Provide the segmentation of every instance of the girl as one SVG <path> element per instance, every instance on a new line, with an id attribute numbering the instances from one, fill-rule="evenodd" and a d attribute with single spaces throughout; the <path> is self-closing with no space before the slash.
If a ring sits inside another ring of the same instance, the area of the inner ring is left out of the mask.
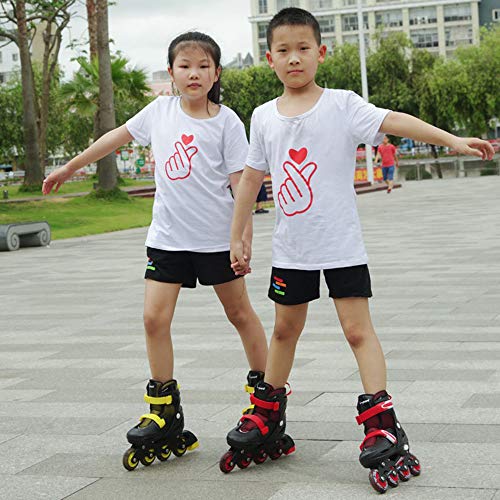
<path id="1" fill-rule="evenodd" d="M 202 285 L 212 285 L 229 319 L 240 335 L 251 370 L 248 377 L 248 385 L 252 387 L 262 378 L 267 356 L 267 344 L 263 328 L 249 301 L 244 279 L 238 279 L 230 267 L 229 248 L 233 201 L 229 187 L 235 192 L 245 163 L 248 146 L 243 124 L 232 110 L 220 104 L 220 48 L 212 38 L 199 32 L 188 32 L 174 39 L 168 49 L 168 71 L 180 95 L 159 97 L 126 123 L 104 135 L 85 151 L 51 174 L 44 180 L 43 193 L 48 195 L 55 185 L 55 191 L 79 169 L 105 156 L 133 140 L 145 146 L 151 143 L 156 164 L 155 175 L 156 191 L 153 209 L 153 217 L 146 241 L 148 259 L 145 276 L 144 324 L 151 375 L 144 400 L 150 404 L 150 413 L 142 416 L 139 423 L 126 435 L 132 446 L 123 456 L 123 465 L 132 471 L 140 461 L 145 465 L 152 463 L 155 457 L 165 461 L 172 451 L 178 456 L 198 445 L 197 439 L 192 433 L 183 430 L 183 416 L 178 386 L 173 377 L 173 350 L 170 329 L 176 303 L 181 287 L 195 288 L 197 279 Z M 250 221 L 244 237 L 250 249 L 251 242 Z"/>

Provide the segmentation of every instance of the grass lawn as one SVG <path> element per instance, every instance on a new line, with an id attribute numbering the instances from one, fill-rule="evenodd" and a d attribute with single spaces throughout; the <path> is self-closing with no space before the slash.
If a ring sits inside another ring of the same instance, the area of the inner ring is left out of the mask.
<path id="1" fill-rule="evenodd" d="M 72 193 L 89 192 L 93 190 L 93 184 L 97 181 L 90 179 L 86 180 L 82 180 L 64 183 L 56 195 L 68 194 Z M 20 185 L 13 185 L 9 186 L 0 186 L 0 191 L 8 190 L 9 194 L 9 199 L 25 198 L 43 196 L 42 193 L 27 193 L 23 192 L 19 193 L 19 189 Z M 125 187 L 154 185 L 154 180 L 136 180 L 127 178 L 123 178 L 125 184 L 122 185 L 121 188 Z M 49 196 L 50 197 L 54 196 L 52 192 Z"/>
<path id="2" fill-rule="evenodd" d="M 50 224 L 52 232 L 52 239 L 59 239 L 89 235 L 146 226 L 151 223 L 153 198 L 133 198 L 109 201 L 81 197 L 79 198 L 50 198 L 45 201 L 22 203 L 0 203 L 0 224 L 46 220 Z"/>

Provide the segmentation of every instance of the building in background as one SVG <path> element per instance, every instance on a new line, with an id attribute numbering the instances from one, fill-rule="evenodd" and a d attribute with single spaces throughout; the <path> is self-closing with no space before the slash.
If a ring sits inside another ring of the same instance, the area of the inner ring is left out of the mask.
<path id="1" fill-rule="evenodd" d="M 384 32 L 399 31 L 405 32 L 417 48 L 422 48 L 439 54 L 446 57 L 452 55 L 458 46 L 474 44 L 478 43 L 480 22 L 479 13 L 480 0 L 367 0 L 363 0 L 363 13 L 365 33 L 367 46 L 373 47 L 372 35 L 382 28 Z M 286 7 L 300 7 L 310 11 L 317 17 L 321 28 L 323 41 L 327 46 L 330 53 L 334 46 L 345 43 L 358 43 L 357 0 L 250 0 L 254 59 L 262 62 L 267 49 L 266 36 L 267 25 L 274 14 Z M 481 0 L 484 4 L 491 3 L 489 16 L 494 15 L 495 9 L 492 4 L 498 5 L 499 0 Z"/>
<path id="2" fill-rule="evenodd" d="M 9 41 L 7 38 L 0 36 L 0 84 L 5 83 L 13 76 L 20 71 L 20 66 L 19 51 L 17 45 Z"/>
<path id="3" fill-rule="evenodd" d="M 500 23 L 500 0 L 481 0 L 479 7 L 479 20 L 481 26 L 490 26 L 494 23 Z"/>
<path id="4" fill-rule="evenodd" d="M 148 82 L 148 86 L 152 89 L 150 95 L 156 96 L 167 95 L 173 95 L 172 81 L 168 71 L 164 70 L 160 70 L 152 73 L 152 80 Z"/>
<path id="5" fill-rule="evenodd" d="M 6 83 L 17 74 L 20 74 L 20 70 L 21 66 L 18 46 L 5 37 L 0 36 L 0 84 Z M 31 44 L 32 61 L 41 63 L 43 60 L 44 45 L 42 31 L 43 33 L 44 23 L 38 25 L 34 38 Z"/>
<path id="6" fill-rule="evenodd" d="M 244 57 L 243 58 L 241 53 L 238 53 L 235 59 L 232 60 L 232 61 L 225 65 L 223 65 L 224 68 L 233 69 L 242 69 L 248 67 L 253 66 L 254 62 L 254 58 L 252 57 L 250 53 L 249 53 Z"/>

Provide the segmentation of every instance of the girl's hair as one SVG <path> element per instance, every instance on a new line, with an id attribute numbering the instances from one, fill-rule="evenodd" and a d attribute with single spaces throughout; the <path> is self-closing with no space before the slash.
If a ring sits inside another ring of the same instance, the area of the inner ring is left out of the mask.
<path id="1" fill-rule="evenodd" d="M 191 45 L 197 45 L 211 57 L 215 64 L 216 69 L 220 66 L 221 52 L 219 45 L 209 36 L 203 33 L 195 31 L 190 31 L 176 37 L 170 44 L 168 50 L 168 63 L 171 68 L 178 53 L 183 47 Z M 216 104 L 220 104 L 220 74 L 219 79 L 214 83 L 207 96 L 209 100 Z"/>

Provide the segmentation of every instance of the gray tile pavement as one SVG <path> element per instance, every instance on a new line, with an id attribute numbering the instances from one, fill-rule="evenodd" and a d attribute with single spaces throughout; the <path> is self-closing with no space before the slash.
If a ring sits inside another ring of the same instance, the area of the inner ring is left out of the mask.
<path id="1" fill-rule="evenodd" d="M 322 298 L 311 305 L 307 325 L 297 350 L 297 361 L 290 380 L 294 391 L 289 400 L 289 433 L 295 437 L 298 451 L 290 457 L 226 475 L 219 473 L 217 463 L 226 446 L 224 436 L 248 401 L 242 389 L 247 369 L 239 339 L 227 321 L 211 288 L 182 291 L 173 325 L 177 377 L 182 387 L 187 427 L 200 437 L 200 448 L 192 453 L 128 473 L 121 465 L 121 455 L 128 446 L 124 435 L 146 408 L 141 399 L 148 373 L 142 326 L 143 281 L 145 228 L 96 236 L 52 242 L 50 248 L 27 248 L 0 256 L 0 499 L 113 499 L 162 497 L 213 499 L 244 497 L 260 499 L 363 499 L 376 497 L 367 480 L 367 472 L 356 462 L 361 432 L 354 420 L 356 396 L 361 390 L 357 369 L 322 283 Z M 500 457 L 497 453 L 500 433 L 500 284 L 500 177 L 409 183 L 389 196 L 382 192 L 359 197 L 358 203 L 366 240 L 375 295 L 371 302 L 373 318 L 388 360 L 389 390 L 393 393 L 398 414 L 423 465 L 423 475 L 387 492 L 386 496 L 410 499 L 500 499 Z M 255 218 L 253 273 L 247 280 L 251 299 L 269 335 L 273 328 L 273 307 L 265 296 L 269 270 L 273 213 Z"/>

